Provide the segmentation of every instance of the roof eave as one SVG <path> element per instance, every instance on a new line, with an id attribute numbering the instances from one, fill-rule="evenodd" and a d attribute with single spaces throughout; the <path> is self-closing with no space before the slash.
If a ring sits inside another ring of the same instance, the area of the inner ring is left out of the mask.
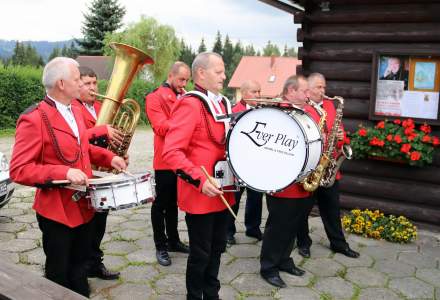
<path id="1" fill-rule="evenodd" d="M 259 1 L 272 6 L 279 9 L 289 13 L 293 14 L 297 12 L 303 12 L 304 10 L 304 8 L 300 5 L 296 3 L 298 1 L 289 1 L 292 3 L 291 5 L 279 0 L 259 0 Z"/>

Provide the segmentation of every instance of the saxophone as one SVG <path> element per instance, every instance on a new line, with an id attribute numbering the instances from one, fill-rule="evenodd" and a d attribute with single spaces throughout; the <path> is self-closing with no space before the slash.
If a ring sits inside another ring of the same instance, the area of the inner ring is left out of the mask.
<path id="1" fill-rule="evenodd" d="M 345 159 L 352 159 L 352 150 L 350 145 L 343 145 L 343 146 L 336 156 L 332 155 L 337 142 L 337 134 L 339 130 L 343 115 L 344 99 L 341 97 L 336 96 L 332 98 L 325 96 L 323 96 L 327 99 L 332 100 L 336 100 L 339 102 L 336 109 L 336 115 L 331 134 L 329 135 L 328 142 L 328 149 L 330 149 L 329 156 L 330 160 L 328 165 L 320 182 L 320 186 L 327 188 L 333 186 L 336 176 L 336 175 Z"/>
<path id="2" fill-rule="evenodd" d="M 321 180 L 328 165 L 330 161 L 331 153 L 327 149 L 321 157 L 319 162 L 317 166 L 301 183 L 304 189 L 305 190 L 311 192 L 315 190 L 319 187 Z M 309 99 L 306 102 L 317 110 L 321 117 L 318 124 L 320 131 L 322 132 L 326 122 L 327 114 L 325 110 L 315 103 Z"/>

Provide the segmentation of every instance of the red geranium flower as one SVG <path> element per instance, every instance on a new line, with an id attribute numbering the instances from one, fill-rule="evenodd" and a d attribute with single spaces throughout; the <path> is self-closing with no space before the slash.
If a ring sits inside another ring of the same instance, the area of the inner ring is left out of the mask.
<path id="1" fill-rule="evenodd" d="M 393 137 L 390 133 L 389 136 L 388 134 L 386 138 L 387 140 L 388 141 L 392 141 L 393 139 Z"/>
<path id="2" fill-rule="evenodd" d="M 384 146 L 384 141 L 379 139 L 380 138 L 374 137 L 373 137 L 371 141 L 370 139 L 370 145 L 382 147 Z"/>
<path id="3" fill-rule="evenodd" d="M 425 123 L 426 124 L 424 124 L 420 126 L 420 130 L 427 134 L 429 134 L 431 131 L 431 127 Z"/>
<path id="4" fill-rule="evenodd" d="M 381 122 L 377 123 L 376 128 L 383 129 L 385 126 L 385 122 L 383 121 L 379 121 Z"/>
<path id="5" fill-rule="evenodd" d="M 403 153 L 408 153 L 411 148 L 411 144 L 403 144 L 401 147 L 400 151 Z"/>
<path id="6" fill-rule="evenodd" d="M 422 138 L 422 142 L 428 143 L 431 142 L 431 137 L 427 135 L 424 135 Z"/>
<path id="7" fill-rule="evenodd" d="M 411 119 L 406 119 L 408 120 L 404 120 L 402 123 L 402 126 L 406 128 L 414 128 L 415 126 L 414 121 Z"/>
<path id="8" fill-rule="evenodd" d="M 419 160 L 421 157 L 421 153 L 417 151 L 413 151 L 412 153 L 411 151 L 410 159 L 413 161 Z"/>
<path id="9" fill-rule="evenodd" d="M 440 143 L 440 139 L 438 137 L 434 136 L 433 138 L 432 136 L 432 143 L 434 146 L 438 146 Z"/>
<path id="10" fill-rule="evenodd" d="M 394 122 L 394 124 L 400 125 L 401 124 L 401 120 L 397 119 L 396 119 L 392 122 Z"/>
<path id="11" fill-rule="evenodd" d="M 401 137 L 399 136 L 401 135 L 395 135 L 394 137 L 394 141 L 398 144 L 400 144 L 402 141 Z"/>
<path id="12" fill-rule="evenodd" d="M 367 134 L 367 130 L 364 128 L 362 128 L 358 130 L 359 137 L 360 136 L 366 136 Z"/>
<path id="13" fill-rule="evenodd" d="M 409 136 L 413 134 L 414 130 L 415 129 L 411 127 L 407 127 L 406 129 L 405 127 L 404 134 L 407 136 Z"/>

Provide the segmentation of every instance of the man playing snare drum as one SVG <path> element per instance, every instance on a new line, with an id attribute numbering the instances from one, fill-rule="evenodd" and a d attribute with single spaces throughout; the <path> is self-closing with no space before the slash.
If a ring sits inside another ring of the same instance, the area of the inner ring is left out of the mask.
<path id="1" fill-rule="evenodd" d="M 37 187 L 34 204 L 38 225 L 42 232 L 43 249 L 46 256 L 45 267 L 45 277 L 88 298 L 90 292 L 87 277 L 86 263 L 88 255 L 90 236 L 89 225 L 94 213 L 88 199 L 72 197 L 75 191 L 54 185 L 52 181 L 66 179 L 76 185 L 87 185 L 92 174 L 91 163 L 105 167 L 112 167 L 120 171 L 127 167 L 123 158 L 119 157 L 107 150 L 89 144 L 86 128 L 79 109 L 71 105 L 73 99 L 78 98 L 82 84 L 77 62 L 71 58 L 57 57 L 49 62 L 44 68 L 42 80 L 47 93 L 44 100 L 28 109 L 22 114 L 17 122 L 16 137 L 10 167 L 10 173 L 12 180 L 20 184 Z"/>

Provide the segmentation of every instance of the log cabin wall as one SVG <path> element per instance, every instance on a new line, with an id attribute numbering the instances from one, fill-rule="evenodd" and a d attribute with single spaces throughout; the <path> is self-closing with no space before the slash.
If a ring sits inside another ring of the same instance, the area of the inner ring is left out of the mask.
<path id="1" fill-rule="evenodd" d="M 305 8 L 305 12 L 294 12 L 294 23 L 302 25 L 297 34 L 298 41 L 304 43 L 298 53 L 302 65 L 298 67 L 297 74 L 307 75 L 313 72 L 322 73 L 327 79 L 327 94 L 331 96 L 338 95 L 345 98 L 344 118 L 343 122 L 346 129 L 351 132 L 355 131 L 360 123 L 367 125 L 374 124 L 369 119 L 370 88 L 372 75 L 372 59 L 374 50 L 394 51 L 417 50 L 440 52 L 440 0 L 332 0 L 328 1 L 312 0 L 303 0 L 299 3 Z M 342 167 L 343 175 L 341 182 L 341 204 L 344 209 L 359 208 L 379 209 L 387 213 L 402 214 L 419 223 L 440 227 L 440 157 L 438 149 L 433 163 L 430 167 L 419 168 L 385 162 L 367 160 L 346 161 Z M 440 135 L 440 127 L 433 127 L 435 135 Z"/>

